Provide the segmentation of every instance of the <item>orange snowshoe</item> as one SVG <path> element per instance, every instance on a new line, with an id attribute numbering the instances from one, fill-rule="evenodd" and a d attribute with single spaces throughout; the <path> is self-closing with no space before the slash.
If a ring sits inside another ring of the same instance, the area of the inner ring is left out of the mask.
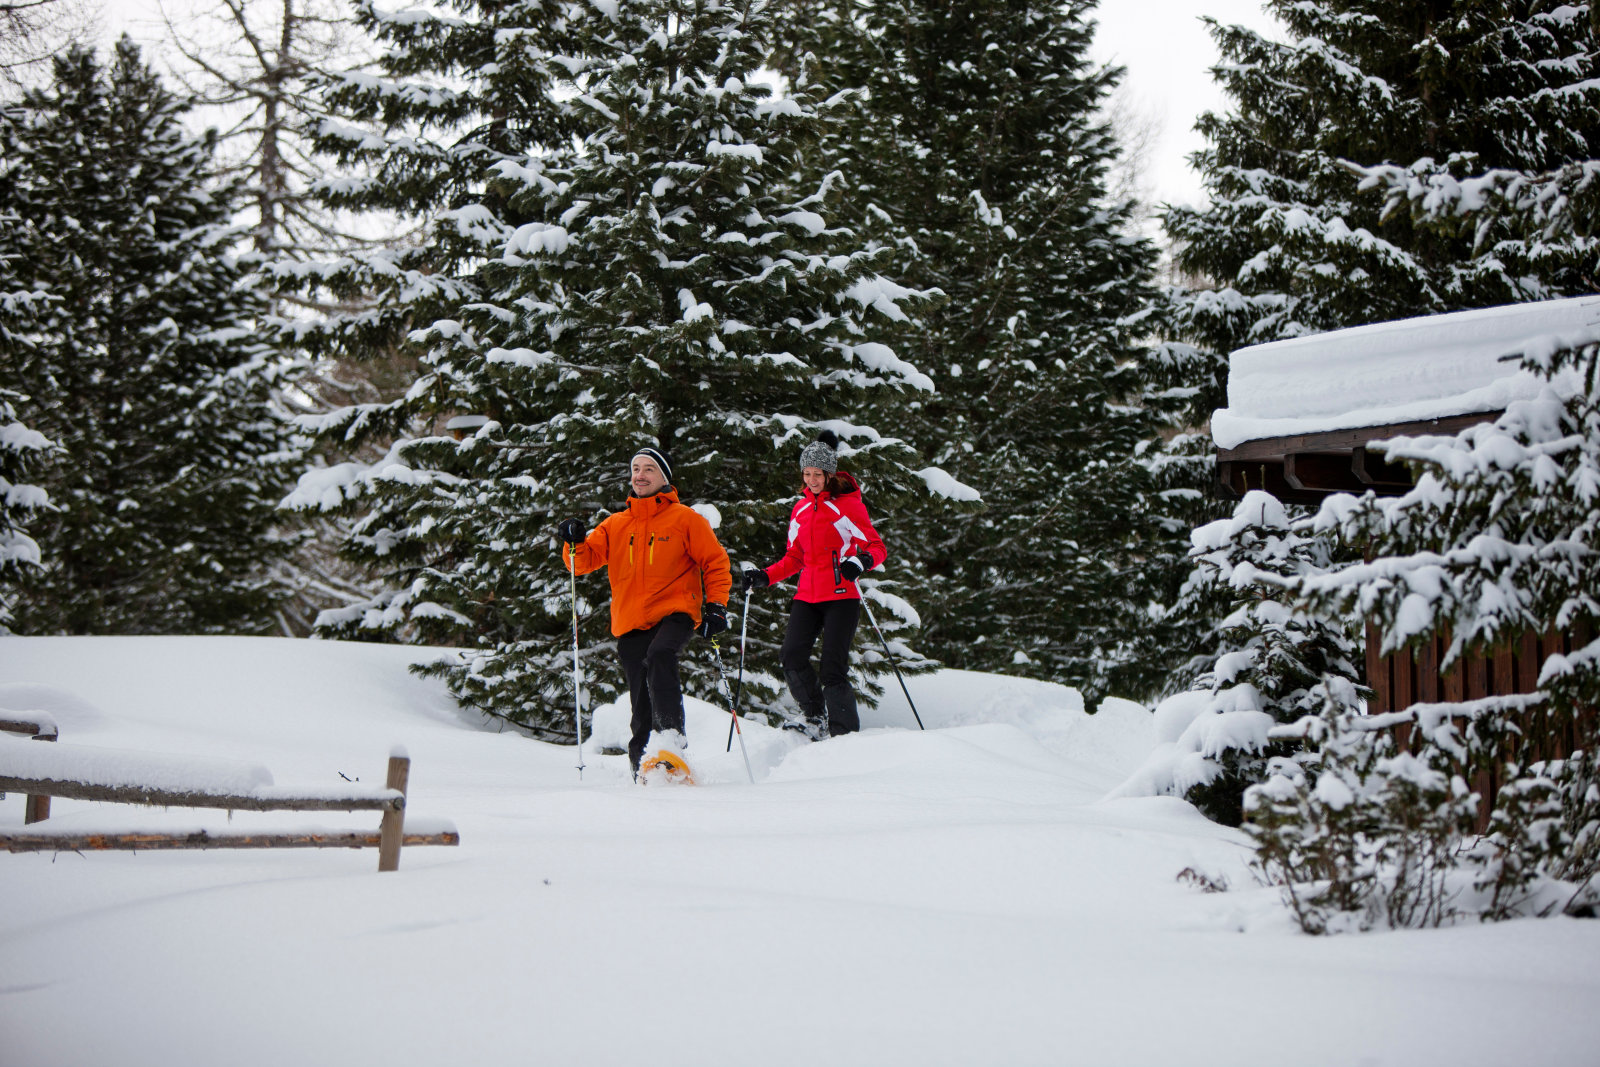
<path id="1" fill-rule="evenodd" d="M 642 782 L 660 781 L 671 784 L 694 785 L 695 781 L 691 769 L 681 754 L 666 749 L 662 749 L 644 758 L 641 762 L 638 774 Z"/>

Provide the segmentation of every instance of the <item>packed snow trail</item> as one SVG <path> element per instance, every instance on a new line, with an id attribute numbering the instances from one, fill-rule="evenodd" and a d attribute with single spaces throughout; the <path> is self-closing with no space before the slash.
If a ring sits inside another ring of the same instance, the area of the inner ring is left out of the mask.
<path id="1" fill-rule="evenodd" d="M 756 785 L 724 745 L 727 711 L 692 699 L 688 708 L 689 755 L 704 785 L 689 790 L 634 787 L 624 757 L 599 754 L 626 726 L 622 707 L 599 709 L 581 783 L 570 750 L 494 731 L 457 710 L 441 687 L 405 672 L 429 650 L 268 639 L 182 638 L 0 639 L 0 706 L 49 711 L 67 741 L 264 763 L 281 785 L 380 776 L 390 745 L 404 743 L 413 758 L 409 813 L 453 819 L 463 835 L 459 849 L 406 849 L 397 874 L 375 874 L 370 852 L 0 855 L 0 1065 L 241 1064 L 634 1063 L 648 1044 L 651 1064 L 1229 1064 L 1587 1064 L 1600 1037 L 1600 923 L 1561 919 L 1410 933 L 1314 939 L 1298 935 L 1272 892 L 1252 886 L 1243 839 L 1172 798 L 1103 800 L 1153 745 L 1148 711 L 1120 702 L 1087 716 L 1071 689 L 956 671 L 909 679 L 928 732 L 888 697 L 860 733 L 809 746 L 752 721 L 745 724 Z M 57 800 L 52 819 L 63 828 L 197 816 Z M 1187 868 L 1232 885 L 1208 895 L 1176 879 Z M 0 824 L 21 824 L 22 797 L 0 800 Z M 275 816 L 237 813 L 235 829 Z"/>

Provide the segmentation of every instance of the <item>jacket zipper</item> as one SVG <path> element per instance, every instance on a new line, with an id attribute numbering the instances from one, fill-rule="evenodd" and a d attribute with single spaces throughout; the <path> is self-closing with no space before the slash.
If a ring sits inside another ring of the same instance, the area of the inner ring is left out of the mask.
<path id="1" fill-rule="evenodd" d="M 653 565 L 653 547 L 656 536 L 652 533 L 649 540 L 647 562 L 651 565 Z"/>
<path id="2" fill-rule="evenodd" d="M 631 567 L 634 562 L 633 549 L 634 539 L 635 535 L 631 533 L 630 534 L 628 545 L 629 547 L 629 563 Z"/>

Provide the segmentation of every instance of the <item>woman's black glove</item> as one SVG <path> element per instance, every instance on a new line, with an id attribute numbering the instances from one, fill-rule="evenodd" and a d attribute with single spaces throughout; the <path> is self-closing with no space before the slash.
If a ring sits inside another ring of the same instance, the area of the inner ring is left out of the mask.
<path id="1" fill-rule="evenodd" d="M 842 561 L 840 565 L 840 573 L 844 580 L 853 581 L 875 565 L 870 553 L 863 551 Z"/>
<path id="2" fill-rule="evenodd" d="M 753 589 L 766 587 L 770 585 L 770 580 L 763 569 L 748 568 L 741 571 L 741 586 L 743 592 L 748 593 Z"/>
<path id="3" fill-rule="evenodd" d="M 580 519 L 566 519 L 558 524 L 557 531 L 560 538 L 569 545 L 576 545 L 583 542 L 586 536 L 583 524 Z"/>
<path id="4" fill-rule="evenodd" d="M 705 603 L 703 611 L 703 621 L 696 630 L 702 637 L 711 638 L 727 630 L 729 626 L 726 615 L 726 610 L 723 605 L 712 603 Z"/>

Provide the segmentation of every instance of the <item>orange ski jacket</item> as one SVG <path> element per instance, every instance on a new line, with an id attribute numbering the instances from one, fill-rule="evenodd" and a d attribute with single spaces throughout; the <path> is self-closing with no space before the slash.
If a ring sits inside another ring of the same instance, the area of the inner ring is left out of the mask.
<path id="1" fill-rule="evenodd" d="M 563 566 L 576 559 L 576 573 L 585 574 L 606 565 L 612 593 L 611 629 L 614 636 L 653 626 L 671 613 L 688 613 L 699 626 L 703 601 L 726 605 L 732 587 L 729 559 L 706 518 L 680 503 L 675 490 L 670 487 L 647 498 L 629 497 L 627 509 L 608 516 L 577 546 L 562 545 Z"/>

